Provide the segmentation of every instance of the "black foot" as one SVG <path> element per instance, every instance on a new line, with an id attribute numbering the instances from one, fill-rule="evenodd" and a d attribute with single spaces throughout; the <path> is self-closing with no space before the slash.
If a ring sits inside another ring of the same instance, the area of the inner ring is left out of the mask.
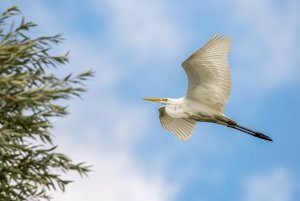
<path id="1" fill-rule="evenodd" d="M 263 139 L 269 141 L 273 141 L 270 137 L 259 132 L 255 132 L 253 136 Z"/>

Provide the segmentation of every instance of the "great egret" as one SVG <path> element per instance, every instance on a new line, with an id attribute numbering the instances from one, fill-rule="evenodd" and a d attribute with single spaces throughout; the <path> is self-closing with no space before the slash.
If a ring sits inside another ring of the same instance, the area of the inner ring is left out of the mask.
<path id="1" fill-rule="evenodd" d="M 230 94 L 231 82 L 227 56 L 231 46 L 231 40 L 225 36 L 215 35 L 201 48 L 184 61 L 182 65 L 188 77 L 188 88 L 186 96 L 177 99 L 169 98 L 144 98 L 144 100 L 158 102 L 165 105 L 159 108 L 159 117 L 162 126 L 176 135 L 182 140 L 188 140 L 191 136 L 197 121 L 202 122 L 210 122 L 224 125 L 265 140 L 272 141 L 271 138 L 261 133 L 241 126 L 223 114 L 224 106 L 227 101 Z"/>

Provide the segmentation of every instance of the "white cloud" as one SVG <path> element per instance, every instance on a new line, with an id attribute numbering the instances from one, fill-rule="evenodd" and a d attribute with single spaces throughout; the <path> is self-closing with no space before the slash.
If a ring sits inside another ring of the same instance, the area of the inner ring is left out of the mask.
<path id="1" fill-rule="evenodd" d="M 115 0 L 104 1 L 109 9 L 108 15 L 109 17 L 109 34 L 111 38 L 114 46 L 117 50 L 121 47 L 135 56 L 136 60 L 152 59 L 154 57 L 160 57 L 160 59 L 172 58 L 178 56 L 180 49 L 180 47 L 183 42 L 180 32 L 175 23 L 171 18 L 170 13 L 168 13 L 167 5 L 165 5 L 163 1 L 155 1 Z M 95 10 L 101 7 L 103 2 L 95 1 L 91 4 Z"/>
<path id="2" fill-rule="evenodd" d="M 122 150 L 112 152 L 108 152 L 102 148 L 95 150 L 95 147 L 83 146 L 73 146 L 77 144 L 74 140 L 66 139 L 66 143 L 60 143 L 60 145 L 64 145 L 64 152 L 69 152 L 75 159 L 83 161 L 83 159 L 93 164 L 93 172 L 90 173 L 88 178 L 81 179 L 77 178 L 75 182 L 69 185 L 65 193 L 58 193 L 60 192 L 53 193 L 54 201 L 64 200 L 65 201 L 81 201 L 85 200 L 96 201 L 104 200 L 115 201 L 141 201 L 152 200 L 159 201 L 172 200 L 174 195 L 176 194 L 176 190 L 172 186 L 162 179 L 160 173 L 153 173 L 150 175 L 145 175 L 142 169 L 140 169 L 136 163 L 136 159 L 132 158 L 132 155 Z M 71 178 L 72 179 L 76 178 L 73 174 Z"/>
<path id="3" fill-rule="evenodd" d="M 281 168 L 277 168 L 265 174 L 263 173 L 257 174 L 249 177 L 245 179 L 243 186 L 245 191 L 243 201 L 268 201 L 266 200 L 275 201 L 291 201 L 295 186 L 294 182 L 292 179 L 292 175 L 285 169 Z"/>
<path id="4" fill-rule="evenodd" d="M 244 83 L 256 90 L 264 93 L 275 89 L 283 85 L 290 83 L 297 79 L 299 71 L 298 64 L 299 61 L 297 53 L 300 51 L 299 46 L 299 32 L 300 6 L 298 1 L 286 1 L 283 5 L 279 5 L 270 0 L 239 1 L 233 0 L 232 3 L 234 9 L 232 16 L 241 31 L 240 41 L 234 43 L 238 50 L 237 52 L 247 67 L 239 71 L 240 80 Z"/>

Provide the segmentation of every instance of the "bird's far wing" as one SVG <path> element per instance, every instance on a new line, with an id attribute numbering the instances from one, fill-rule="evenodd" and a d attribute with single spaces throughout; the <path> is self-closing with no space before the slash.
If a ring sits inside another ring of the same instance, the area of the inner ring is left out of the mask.
<path id="1" fill-rule="evenodd" d="M 210 106 L 218 110 L 219 111 L 223 112 L 225 104 L 230 94 L 231 82 L 230 73 L 227 56 L 231 46 L 231 40 L 225 36 L 215 35 L 201 48 L 191 55 L 188 59 L 184 61 L 182 65 L 187 74 L 188 80 L 188 88 L 186 98 L 197 101 Z"/>
<path id="2" fill-rule="evenodd" d="M 185 141 L 189 139 L 191 136 L 193 132 L 195 125 L 196 121 L 192 119 L 178 118 L 173 118 L 166 113 L 164 107 L 161 107 L 159 110 L 159 114 L 160 120 L 162 127 L 170 131 L 180 138 L 180 139 Z"/>

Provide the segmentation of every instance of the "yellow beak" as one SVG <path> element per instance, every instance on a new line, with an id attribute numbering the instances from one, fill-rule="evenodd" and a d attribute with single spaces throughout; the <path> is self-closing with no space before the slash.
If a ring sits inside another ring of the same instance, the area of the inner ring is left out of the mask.
<path id="1" fill-rule="evenodd" d="M 160 102 L 164 100 L 161 98 L 144 98 L 143 100 L 155 102 Z"/>

